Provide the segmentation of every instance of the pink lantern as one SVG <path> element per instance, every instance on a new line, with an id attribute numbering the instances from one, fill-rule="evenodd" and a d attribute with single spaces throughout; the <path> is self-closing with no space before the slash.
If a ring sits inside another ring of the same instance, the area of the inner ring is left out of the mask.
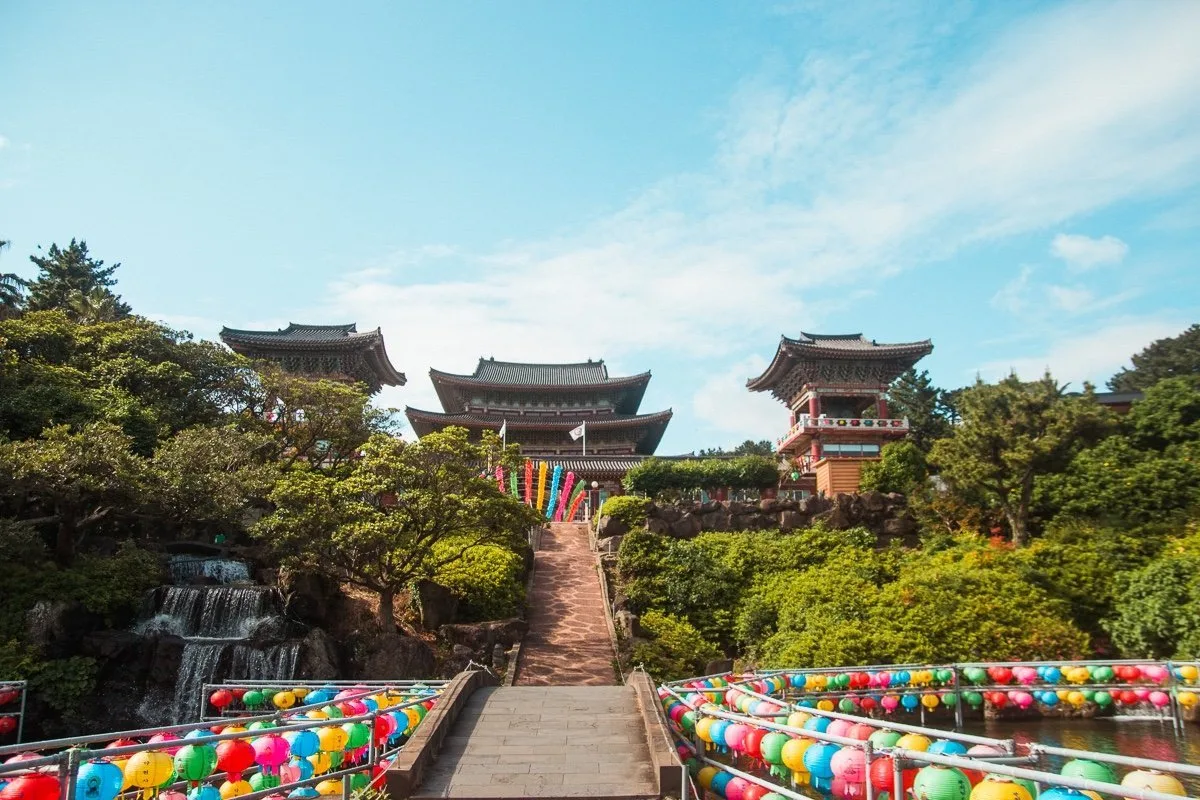
<path id="1" fill-rule="evenodd" d="M 180 737 L 173 733 L 169 732 L 157 733 L 148 739 L 148 744 L 157 744 L 169 742 L 175 742 L 180 741 Z M 173 757 L 183 745 L 161 749 Z"/>
<path id="2" fill-rule="evenodd" d="M 1157 708 L 1162 708 L 1170 704 L 1170 699 L 1168 695 L 1161 691 L 1151 691 L 1148 696 L 1149 701 Z"/>
<path id="3" fill-rule="evenodd" d="M 831 787 L 831 791 L 832 795 L 840 800 L 865 800 L 865 784 L 851 782 L 840 777 L 836 777 L 832 780 Z"/>
<path id="4" fill-rule="evenodd" d="M 287 762 L 290 754 L 290 747 L 287 741 L 280 736 L 273 734 L 268 734 L 254 739 L 251 743 L 254 753 L 254 762 L 263 768 L 264 773 L 271 775 L 275 774 L 281 765 Z"/>
<path id="5" fill-rule="evenodd" d="M 748 726 L 736 723 L 726 728 L 724 735 L 725 742 L 729 748 L 735 751 L 741 751 L 745 739 L 750 730 Z"/>
<path id="6" fill-rule="evenodd" d="M 739 777 L 735 777 L 726 784 L 724 794 L 725 800 L 744 800 L 744 793 L 752 784 L 744 779 Z"/>
<path id="7" fill-rule="evenodd" d="M 891 673 L 884 671 L 877 674 L 877 685 L 881 688 L 885 688 L 889 686 L 891 682 Z"/>
<path id="8" fill-rule="evenodd" d="M 1139 688 L 1133 690 L 1134 695 L 1138 701 L 1144 701 L 1148 699 L 1150 692 L 1148 689 Z"/>
<path id="9" fill-rule="evenodd" d="M 842 747 L 832 757 L 830 766 L 835 777 L 840 777 L 848 783 L 864 783 L 866 771 L 865 760 L 865 753 L 856 747 Z"/>
<path id="10" fill-rule="evenodd" d="M 825 732 L 831 735 L 847 737 L 849 732 L 855 723 L 840 719 L 832 720 Z"/>
<path id="11" fill-rule="evenodd" d="M 1015 691 L 1009 693 L 1010 699 L 1016 706 L 1022 709 L 1026 709 L 1033 705 L 1034 699 L 1030 693 L 1025 691 Z"/>
<path id="12" fill-rule="evenodd" d="M 1158 683 L 1162 683 L 1169 677 L 1169 673 L 1167 669 L 1160 665 L 1148 665 L 1142 669 L 1143 674 L 1150 680 Z"/>
<path id="13" fill-rule="evenodd" d="M 898 696 L 894 695 L 886 695 L 880 699 L 880 704 L 886 712 L 893 712 L 899 705 L 900 701 Z"/>

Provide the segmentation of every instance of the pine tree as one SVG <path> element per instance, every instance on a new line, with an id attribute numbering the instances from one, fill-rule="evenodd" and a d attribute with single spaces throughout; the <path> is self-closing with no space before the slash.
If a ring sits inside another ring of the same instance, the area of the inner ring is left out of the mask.
<path id="1" fill-rule="evenodd" d="M 1200 324 L 1194 324 L 1177 336 L 1157 340 L 1132 357 L 1133 369 L 1124 368 L 1108 381 L 1108 387 L 1116 392 L 1144 391 L 1165 378 L 1195 376 L 1200 375 Z"/>
<path id="2" fill-rule="evenodd" d="M 897 378 L 890 388 L 888 394 L 889 414 L 893 417 L 906 417 L 910 424 L 909 439 L 927 454 L 935 440 L 950 435 L 952 428 L 951 420 L 954 416 L 949 393 L 933 385 L 926 370 L 918 374 L 912 367 Z"/>
<path id="3" fill-rule="evenodd" d="M 28 310 L 62 310 L 77 320 L 72 304 L 80 294 L 88 299 L 88 306 L 92 308 L 104 306 L 110 318 L 116 319 L 129 316 L 131 309 L 109 288 L 117 283 L 113 275 L 120 263 L 105 267 L 103 260 L 94 259 L 89 255 L 86 242 L 73 239 L 65 250 L 52 243 L 46 256 L 31 256 L 30 260 L 39 267 L 39 274 L 29 285 Z"/>

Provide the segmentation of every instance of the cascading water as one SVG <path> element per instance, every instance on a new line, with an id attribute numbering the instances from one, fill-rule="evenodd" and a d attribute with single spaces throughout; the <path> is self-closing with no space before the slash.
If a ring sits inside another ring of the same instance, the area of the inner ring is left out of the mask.
<path id="1" fill-rule="evenodd" d="M 278 592 L 269 586 L 171 586 L 159 590 L 157 607 L 153 615 L 135 628 L 135 632 L 145 635 L 178 636 L 184 640 L 171 717 L 174 722 L 194 721 L 200 714 L 200 693 L 204 684 L 230 679 L 286 680 L 295 676 L 300 642 L 281 638 L 286 626 L 280 615 Z M 147 706 L 146 717 L 162 716 Z"/>
<path id="2" fill-rule="evenodd" d="M 173 583 L 178 584 L 191 583 L 201 578 L 223 584 L 227 584 L 250 581 L 249 567 L 244 561 L 215 557 L 197 556 L 180 554 L 171 557 L 168 566 Z"/>

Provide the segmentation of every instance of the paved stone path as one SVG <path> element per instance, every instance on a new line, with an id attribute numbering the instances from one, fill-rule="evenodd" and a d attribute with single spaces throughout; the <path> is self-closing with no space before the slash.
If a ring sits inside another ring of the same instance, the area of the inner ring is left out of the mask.
<path id="1" fill-rule="evenodd" d="M 478 689 L 471 697 L 446 739 L 438 759 L 413 797 L 467 800 L 489 798 L 572 798 L 576 797 L 653 798 L 657 796 L 643 724 L 633 689 L 625 686 L 544 687 L 520 686 Z"/>
<path id="2" fill-rule="evenodd" d="M 613 666 L 614 654 L 605 616 L 599 577 L 594 556 L 589 548 L 587 523 L 556 523 L 542 537 L 541 548 L 535 555 L 535 571 L 529 605 L 530 609 L 529 630 L 522 644 L 515 682 L 519 685 L 612 685 L 617 682 Z"/>

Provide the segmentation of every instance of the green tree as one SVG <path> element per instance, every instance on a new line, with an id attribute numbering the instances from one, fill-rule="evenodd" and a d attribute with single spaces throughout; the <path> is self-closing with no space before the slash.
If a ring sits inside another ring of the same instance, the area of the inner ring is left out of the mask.
<path id="1" fill-rule="evenodd" d="M 486 464 L 505 460 L 514 469 L 518 462 L 515 446 L 502 452 L 497 435 L 488 432 L 480 444 L 472 444 L 465 429 L 452 427 L 410 443 L 382 434 L 373 435 L 362 448 L 362 455 L 345 475 L 298 466 L 283 476 L 269 496 L 276 509 L 255 526 L 254 533 L 274 547 L 285 564 L 310 569 L 373 591 L 379 596 L 379 621 L 386 630 L 393 626 L 394 597 L 415 578 L 431 576 L 479 546 L 491 545 L 519 547 L 528 528 L 539 523 L 541 516 L 518 500 L 497 490 L 495 481 L 483 469 Z"/>
<path id="2" fill-rule="evenodd" d="M 1147 389 L 1143 398 L 1133 404 L 1127 419 L 1133 442 L 1139 449 L 1160 450 L 1173 445 L 1200 441 L 1200 375 L 1162 379 Z"/>
<path id="3" fill-rule="evenodd" d="M 933 385 L 927 371 L 918 372 L 913 368 L 909 368 L 896 379 L 889 389 L 887 397 L 890 417 L 909 419 L 910 428 L 908 437 L 921 450 L 927 453 L 936 440 L 948 436 L 952 429 L 951 422 L 953 411 L 945 391 Z"/>
<path id="4" fill-rule="evenodd" d="M 0 319 L 4 319 L 15 314 L 22 306 L 24 298 L 24 291 L 28 284 L 24 279 L 13 273 L 0 273 Z M 0 252 L 9 246 L 10 242 L 6 240 L 0 240 Z"/>
<path id="5" fill-rule="evenodd" d="M 1029 540 L 1035 485 L 1039 477 L 1062 470 L 1079 450 L 1112 428 L 1111 414 L 1096 403 L 1090 385 L 1082 396 L 1069 397 L 1049 374 L 1038 381 L 1023 382 L 1014 374 L 992 385 L 980 381 L 962 393 L 960 400 L 961 422 L 950 437 L 936 441 L 929 458 L 949 483 L 996 504 L 1006 518 L 1014 544 L 1021 546 Z"/>
<path id="6" fill-rule="evenodd" d="M 860 484 L 861 490 L 874 490 L 887 493 L 894 492 L 909 494 L 921 487 L 928 477 L 928 469 L 925 454 L 915 441 L 904 440 L 888 443 L 883 447 L 879 461 L 866 463 L 862 469 Z"/>
<path id="7" fill-rule="evenodd" d="M 85 536 L 117 512 L 130 507 L 139 493 L 144 479 L 144 464 L 131 451 L 131 440 L 118 427 L 105 423 L 92 423 L 75 432 L 64 426 L 49 428 L 41 438 L 0 443 L 0 486 L 5 496 L 15 499 L 21 507 L 23 521 L 29 525 L 52 525 L 55 529 L 55 557 L 60 564 L 69 565 L 74 561 L 76 549 Z"/>
<path id="8" fill-rule="evenodd" d="M 38 267 L 39 273 L 29 285 L 28 308 L 32 310 L 46 310 L 57 309 L 72 314 L 71 305 L 81 295 L 87 299 L 87 306 L 93 309 L 103 305 L 112 319 L 128 316 L 132 309 L 109 289 L 117 283 L 113 276 L 120 264 L 105 266 L 103 260 L 93 259 L 89 254 L 86 242 L 73 239 L 65 249 L 52 244 L 45 256 L 31 256 L 30 260 Z"/>
<path id="9" fill-rule="evenodd" d="M 1108 381 L 1108 386 L 1113 392 L 1144 391 L 1165 378 L 1178 377 L 1192 377 L 1200 375 L 1200 324 L 1193 324 L 1179 335 L 1157 340 L 1132 357 L 1133 368 L 1124 368 Z"/>
<path id="10" fill-rule="evenodd" d="M 1127 656 L 1155 658 L 1195 658 L 1200 656 L 1200 537 L 1194 532 L 1167 545 L 1161 556 L 1130 576 L 1126 587 L 1115 603 L 1117 614 L 1109 624 L 1114 644 Z"/>
<path id="11" fill-rule="evenodd" d="M 773 443 L 769 440 L 762 440 L 756 441 L 748 439 L 731 450 L 726 450 L 721 447 L 702 449 L 696 454 L 700 457 L 710 457 L 732 455 L 755 455 L 773 457 L 775 452 Z"/>

